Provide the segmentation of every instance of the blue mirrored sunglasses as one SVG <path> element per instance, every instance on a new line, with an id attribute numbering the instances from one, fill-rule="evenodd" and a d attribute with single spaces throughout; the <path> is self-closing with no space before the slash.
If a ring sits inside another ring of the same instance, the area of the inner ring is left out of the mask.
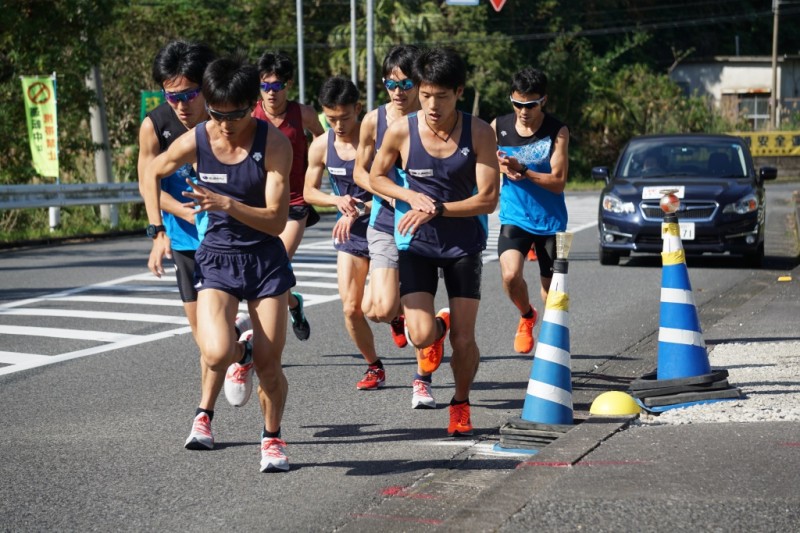
<path id="1" fill-rule="evenodd" d="M 414 84 L 413 80 L 407 78 L 402 80 L 398 80 L 386 79 L 384 77 L 383 82 L 387 90 L 392 91 L 398 88 L 403 91 L 407 91 L 413 88 Z"/>
<path id="2" fill-rule="evenodd" d="M 261 90 L 265 92 L 273 91 L 276 92 L 283 90 L 286 86 L 286 82 L 280 81 L 275 82 L 261 82 L 260 85 Z"/>
<path id="3" fill-rule="evenodd" d="M 167 101 L 173 104 L 181 102 L 187 103 L 195 99 L 201 92 L 201 87 L 199 86 L 195 88 L 179 92 L 170 92 L 163 90 L 164 95 Z"/>

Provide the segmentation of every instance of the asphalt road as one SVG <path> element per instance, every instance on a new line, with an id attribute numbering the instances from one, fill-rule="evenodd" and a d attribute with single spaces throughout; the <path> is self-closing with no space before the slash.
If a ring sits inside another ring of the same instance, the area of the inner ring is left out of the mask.
<path id="1" fill-rule="evenodd" d="M 343 329 L 328 235 L 330 220 L 311 229 L 296 260 L 301 292 L 311 295 L 307 314 L 312 326 L 311 340 L 300 343 L 290 333 L 283 358 L 291 390 L 282 427 L 292 468 L 287 474 L 261 474 L 258 469 L 260 414 L 256 401 L 237 409 L 219 399 L 213 426 L 217 445 L 212 452 L 191 452 L 182 448 L 198 399 L 198 353 L 185 329 L 172 282 L 157 282 L 146 273 L 147 239 L 137 237 L 0 253 L 0 524 L 1 530 L 235 530 L 324 531 L 358 529 L 425 530 L 441 524 L 457 506 L 513 470 L 524 458 L 492 453 L 498 427 L 521 411 L 532 358 L 513 353 L 516 313 L 502 292 L 498 264 L 488 249 L 478 330 L 482 363 L 471 398 L 476 438 L 454 440 L 446 437 L 447 409 L 453 383 L 446 361 L 434 377 L 434 394 L 441 406 L 433 411 L 410 410 L 413 351 L 394 348 L 386 325 L 373 327 L 380 354 L 387 366 L 387 388 L 373 393 L 354 390 L 365 365 Z M 654 366 L 661 272 L 659 257 L 638 257 L 618 267 L 600 267 L 594 227 L 576 232 L 569 273 L 571 351 L 576 416 L 586 411 L 594 396 L 608 389 L 624 390 L 629 380 Z M 688 266 L 702 323 L 718 321 L 787 266 L 787 259 L 767 241 L 768 268 L 753 272 L 729 257 L 691 259 Z M 590 194 L 571 197 L 571 222 L 579 228 L 594 221 L 596 200 Z M 768 188 L 770 200 L 784 197 L 793 187 L 779 184 Z M 412 488 L 434 480 L 440 488 L 427 496 Z M 406 511 L 387 512 L 387 501 L 408 506 Z M 528 263 L 529 279 L 535 275 L 536 263 Z"/>

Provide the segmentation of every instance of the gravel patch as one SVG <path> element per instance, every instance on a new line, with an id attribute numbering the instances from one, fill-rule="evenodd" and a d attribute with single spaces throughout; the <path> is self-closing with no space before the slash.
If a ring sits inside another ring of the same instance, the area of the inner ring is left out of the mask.
<path id="1" fill-rule="evenodd" d="M 728 381 L 731 385 L 740 389 L 744 395 L 744 399 L 718 402 L 668 410 L 660 414 L 642 413 L 635 425 L 674 425 L 698 423 L 787 421 L 800 421 L 800 341 L 718 344 L 709 354 L 709 361 L 713 369 L 727 369 L 729 373 Z"/>

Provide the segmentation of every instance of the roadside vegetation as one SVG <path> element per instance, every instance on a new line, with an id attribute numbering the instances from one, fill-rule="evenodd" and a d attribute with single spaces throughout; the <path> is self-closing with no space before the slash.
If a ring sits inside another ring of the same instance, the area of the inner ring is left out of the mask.
<path id="1" fill-rule="evenodd" d="M 509 111 L 507 86 L 513 73 L 528 64 L 545 70 L 550 80 L 547 110 L 570 126 L 570 187 L 594 188 L 589 169 L 597 164 L 611 165 L 623 144 L 633 135 L 651 133 L 732 131 L 746 126 L 724 121 L 703 97 L 687 95 L 669 79 L 669 71 L 683 60 L 721 55 L 770 55 L 772 43 L 771 0 L 677 1 L 678 7 L 653 0 L 600 0 L 581 2 L 570 0 L 509 0 L 499 14 L 484 1 L 477 7 L 447 7 L 444 1 L 406 0 L 375 0 L 375 66 L 379 72 L 381 58 L 392 44 L 413 43 L 423 46 L 453 46 L 465 56 L 471 72 L 461 109 L 489 120 Z M 153 56 L 162 45 L 174 38 L 204 41 L 221 53 L 242 49 L 254 60 L 267 48 L 296 54 L 296 2 L 272 0 L 67 0 L 8 0 L 0 14 L 0 96 L 4 111 L 0 116 L 0 185 L 45 183 L 31 167 L 19 76 L 57 72 L 60 181 L 64 183 L 95 182 L 88 110 L 94 98 L 84 82 L 91 66 L 99 64 L 107 114 L 115 182 L 136 181 L 137 137 L 140 120 L 140 90 L 155 90 L 149 74 Z M 350 3 L 345 1 L 304 0 L 304 23 L 306 103 L 315 104 L 316 90 L 327 76 L 350 73 Z M 97 207 L 62 208 L 61 229 L 49 231 L 47 210 L 0 210 L 0 242 L 107 232 Z M 358 1 L 358 85 L 366 102 L 365 2 Z M 119 205 L 119 231 L 143 228 L 146 223 L 141 204 Z M 797 18 L 784 17 L 779 36 L 779 50 L 800 50 Z M 376 106 L 386 97 L 376 74 Z"/>

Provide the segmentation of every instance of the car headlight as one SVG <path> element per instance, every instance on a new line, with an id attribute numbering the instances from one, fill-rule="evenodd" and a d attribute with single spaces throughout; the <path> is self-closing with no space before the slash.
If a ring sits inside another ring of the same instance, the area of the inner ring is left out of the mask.
<path id="1" fill-rule="evenodd" d="M 727 205 L 723 208 L 723 213 L 727 213 L 746 214 L 754 211 L 758 209 L 758 201 L 755 195 L 751 194 L 748 194 L 735 202 Z"/>
<path id="2" fill-rule="evenodd" d="M 617 214 L 631 214 L 635 212 L 635 208 L 633 202 L 624 202 L 617 197 L 611 194 L 607 194 L 603 197 L 602 204 L 603 211 L 608 211 Z"/>

